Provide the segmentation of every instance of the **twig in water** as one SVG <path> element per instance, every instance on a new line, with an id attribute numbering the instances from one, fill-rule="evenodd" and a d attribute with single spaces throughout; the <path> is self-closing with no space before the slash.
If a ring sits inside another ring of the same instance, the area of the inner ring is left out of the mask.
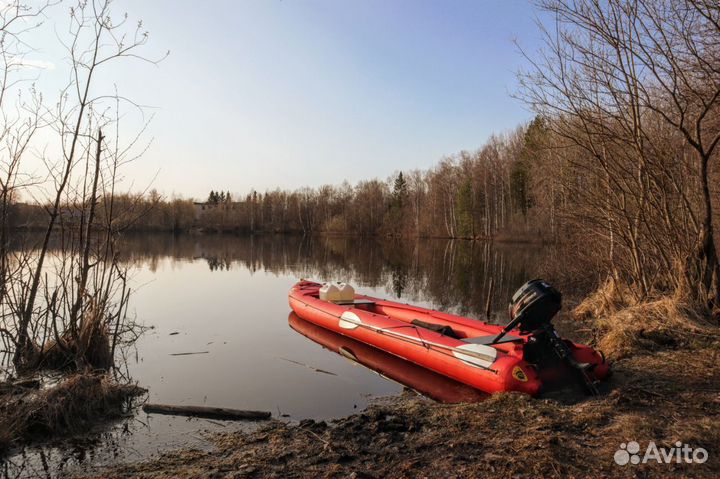
<path id="1" fill-rule="evenodd" d="M 192 437 L 198 440 L 202 441 L 206 443 L 207 443 L 211 442 L 200 436 L 195 434 L 191 434 L 191 438 Z"/>
<path id="2" fill-rule="evenodd" d="M 322 369 L 316 368 L 305 363 L 285 358 L 279 357 L 279 359 L 295 364 L 305 367 L 314 371 L 317 372 L 330 375 L 337 376 L 335 373 L 328 371 Z"/>
<path id="3" fill-rule="evenodd" d="M 203 419 L 206 421 L 215 425 L 217 425 L 223 427 L 227 427 L 227 425 L 219 422 L 208 419 Z"/>

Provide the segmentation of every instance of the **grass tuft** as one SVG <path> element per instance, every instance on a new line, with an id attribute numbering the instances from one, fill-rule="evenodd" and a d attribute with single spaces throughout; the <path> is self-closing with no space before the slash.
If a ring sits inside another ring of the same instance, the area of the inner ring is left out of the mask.
<path id="1" fill-rule="evenodd" d="M 101 419 L 117 417 L 130 409 L 132 399 L 143 394 L 145 390 L 135 385 L 120 384 L 107 374 L 85 373 L 78 373 L 67 377 L 51 387 L 37 389 L 4 385 L 0 398 L 0 450 L 9 448 L 13 445 L 30 442 L 50 437 L 55 437 L 85 432 L 91 424 Z"/>

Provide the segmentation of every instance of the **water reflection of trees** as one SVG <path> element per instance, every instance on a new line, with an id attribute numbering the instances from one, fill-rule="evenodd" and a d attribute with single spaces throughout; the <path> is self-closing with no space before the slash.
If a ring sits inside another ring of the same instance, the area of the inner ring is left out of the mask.
<path id="1" fill-rule="evenodd" d="M 125 261 L 145 266 L 155 272 L 168 257 L 174 262 L 205 260 L 212 271 L 221 271 L 233 268 L 244 268 L 252 273 L 261 270 L 271 273 L 323 280 L 338 279 L 350 281 L 358 287 L 384 287 L 388 294 L 400 297 L 410 302 L 429 301 L 442 308 L 470 315 L 482 316 L 491 279 L 493 283 L 491 305 L 493 311 L 503 311 L 515 289 L 529 278 L 539 275 L 547 253 L 540 253 L 535 245 L 495 245 L 480 242 L 440 240 L 386 241 L 369 238 L 345 237 L 253 236 L 203 235 L 129 235 L 124 238 Z"/>

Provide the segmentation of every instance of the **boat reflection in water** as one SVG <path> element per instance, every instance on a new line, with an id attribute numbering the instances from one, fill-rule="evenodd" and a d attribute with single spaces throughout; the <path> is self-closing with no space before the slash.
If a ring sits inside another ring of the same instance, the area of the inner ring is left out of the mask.
<path id="1" fill-rule="evenodd" d="M 461 403 L 478 402 L 488 397 L 485 393 L 419 366 L 413 363 L 366 344 L 321 327 L 302 319 L 292 311 L 288 318 L 288 323 L 292 329 L 324 347 L 387 378 L 397 382 L 415 391 L 436 401 L 444 403 Z"/>

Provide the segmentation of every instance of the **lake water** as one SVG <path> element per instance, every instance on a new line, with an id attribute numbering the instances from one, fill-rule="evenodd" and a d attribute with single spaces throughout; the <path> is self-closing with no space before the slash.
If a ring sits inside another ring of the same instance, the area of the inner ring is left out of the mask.
<path id="1" fill-rule="evenodd" d="M 299 278 L 349 281 L 360 292 L 484 319 L 487 297 L 492 279 L 491 317 L 505 322 L 508 299 L 519 286 L 542 270 L 543 250 L 535 245 L 494 245 L 463 241 L 425 240 L 407 242 L 379 242 L 373 239 L 334 238 L 202 236 L 140 235 L 123 238 L 124 260 L 133 265 L 134 292 L 130 310 L 141 324 L 151 327 L 124 356 L 128 374 L 148 391 L 148 402 L 268 410 L 276 417 L 290 420 L 336 418 L 362 409 L 375 397 L 399 394 L 404 387 L 391 379 L 393 372 L 381 375 L 327 349 L 334 339 L 325 337 L 309 339 L 289 314 L 287 292 Z M 224 430 L 252 427 L 246 424 L 157 416 L 140 412 L 134 417 L 60 447 L 30 448 L 8 459 L 4 467 L 5 476 L 24 475 L 60 476 L 72 468 L 97 466 L 119 460 L 137 460 L 168 448 L 180 446 L 209 447 L 198 430 Z M 430 386 L 409 385 L 431 396 Z M 419 380 L 432 386 L 434 378 L 422 376 Z M 435 390 L 449 389 L 449 385 L 439 382 Z M 393 369 L 406 371 L 401 363 Z"/>

